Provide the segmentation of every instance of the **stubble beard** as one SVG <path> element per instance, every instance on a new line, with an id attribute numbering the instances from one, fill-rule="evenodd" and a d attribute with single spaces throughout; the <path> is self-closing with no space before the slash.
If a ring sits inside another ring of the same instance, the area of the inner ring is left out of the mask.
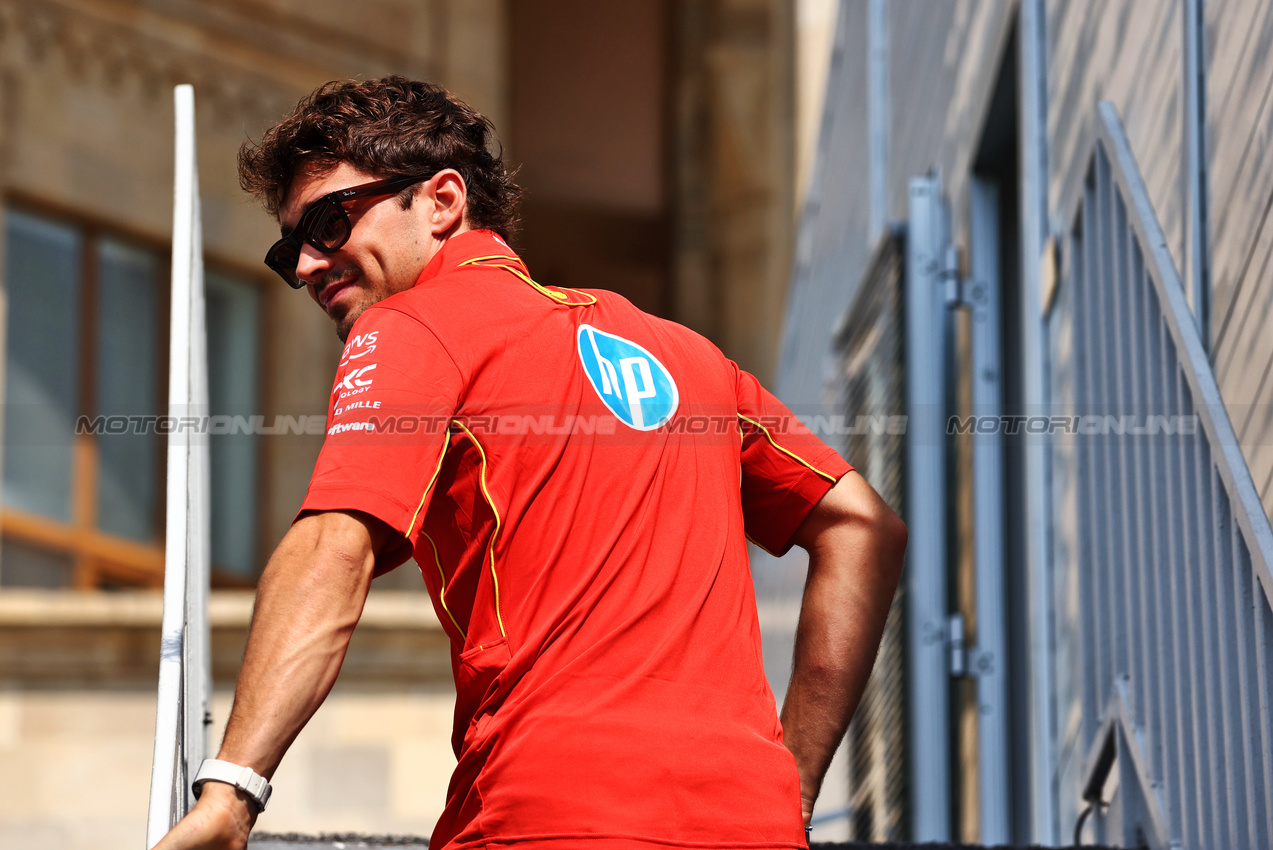
<path id="1" fill-rule="evenodd" d="M 334 322 L 337 335 L 342 343 L 346 342 L 356 321 L 370 304 L 361 299 L 358 303 L 347 309 L 343 309 L 340 315 L 331 316 Z"/>
<path id="2" fill-rule="evenodd" d="M 358 285 L 365 280 L 360 269 L 347 267 L 329 272 L 323 289 L 342 283 L 349 277 L 349 271 L 354 271 L 355 275 L 350 282 L 350 288 L 360 290 L 360 297 L 350 306 L 335 305 L 334 312 L 328 311 L 328 315 L 334 322 L 337 335 L 342 343 L 346 342 L 354 324 L 361 315 L 374 301 L 369 292 Z"/>
<path id="3" fill-rule="evenodd" d="M 354 322 L 358 321 L 358 317 L 362 316 L 364 307 L 359 305 L 357 307 L 346 310 L 338 316 L 332 316 L 331 321 L 336 323 L 336 336 L 339 336 L 341 342 L 349 342 L 349 332 L 354 330 Z"/>

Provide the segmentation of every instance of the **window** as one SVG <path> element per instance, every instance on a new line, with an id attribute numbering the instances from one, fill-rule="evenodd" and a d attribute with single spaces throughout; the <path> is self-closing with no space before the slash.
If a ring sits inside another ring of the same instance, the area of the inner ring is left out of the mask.
<path id="1" fill-rule="evenodd" d="M 225 274 L 209 271 L 206 276 L 209 376 L 209 403 L 212 414 L 247 418 L 260 411 L 258 371 L 261 309 L 259 288 Z M 233 432 L 213 435 L 210 443 L 211 465 L 211 507 L 212 561 L 215 567 L 242 578 L 251 579 L 256 573 L 256 541 L 258 506 L 256 502 L 259 437 Z"/>
<path id="2" fill-rule="evenodd" d="M 96 228 L 12 208 L 5 216 L 6 245 L 4 279 L 8 295 L 0 514 L 0 587 L 91 587 L 162 586 L 165 438 L 146 420 L 165 411 L 167 387 L 167 255 Z M 257 354 L 260 331 L 260 292 L 252 283 L 210 269 L 207 275 L 211 412 L 249 416 L 258 408 Z M 257 437 L 245 433 L 211 438 L 214 582 L 245 584 L 255 573 L 258 454 Z M 83 429 L 76 434 L 77 420 L 104 417 L 131 423 L 126 429 Z"/>

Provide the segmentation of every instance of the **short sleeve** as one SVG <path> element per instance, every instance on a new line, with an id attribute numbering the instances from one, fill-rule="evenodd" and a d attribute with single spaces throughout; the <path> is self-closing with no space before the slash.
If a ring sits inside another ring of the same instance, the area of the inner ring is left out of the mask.
<path id="1" fill-rule="evenodd" d="M 737 412 L 742 441 L 741 454 L 742 473 L 741 490 L 745 528 L 750 539 L 773 554 L 783 554 L 790 548 L 792 537 L 811 510 L 832 486 L 852 468 L 838 453 L 813 433 L 781 402 L 761 386 L 756 377 L 738 369 L 737 386 Z"/>
<path id="2" fill-rule="evenodd" d="M 326 436 L 301 511 L 356 510 L 375 516 L 403 535 L 413 547 L 449 440 L 448 429 L 462 390 L 462 378 L 457 365 L 431 330 L 413 317 L 392 308 L 367 309 L 352 329 L 340 361 L 329 402 Z M 408 558 L 411 547 L 401 546 L 388 563 L 377 564 L 378 575 L 397 566 Z"/>

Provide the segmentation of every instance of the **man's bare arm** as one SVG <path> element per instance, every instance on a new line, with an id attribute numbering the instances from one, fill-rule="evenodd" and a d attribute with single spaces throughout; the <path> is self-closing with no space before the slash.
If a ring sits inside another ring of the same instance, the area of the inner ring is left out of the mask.
<path id="1" fill-rule="evenodd" d="M 372 579 L 376 555 L 394 535 L 382 522 L 360 513 L 328 512 L 306 516 L 295 523 L 273 554 L 260 579 L 245 655 L 225 736 L 218 758 L 249 767 L 267 778 L 272 776 L 289 746 L 326 697 L 337 677 L 352 633 L 360 617 Z M 256 812 L 243 793 L 224 783 L 208 782 L 195 808 L 157 847 L 167 850 L 182 848 L 243 848 Z"/>
<path id="2" fill-rule="evenodd" d="M 793 672 L 781 715 L 785 743 L 795 757 L 800 776 L 803 814 L 807 825 L 825 773 L 855 711 L 870 674 L 901 569 L 907 534 L 904 525 L 859 474 L 852 472 L 844 476 L 815 507 L 797 531 L 793 541 L 809 553 L 809 566 L 796 636 Z"/>

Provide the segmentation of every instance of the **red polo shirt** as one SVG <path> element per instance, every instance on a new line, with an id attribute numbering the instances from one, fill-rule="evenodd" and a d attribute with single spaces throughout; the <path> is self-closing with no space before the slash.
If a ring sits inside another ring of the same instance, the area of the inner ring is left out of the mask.
<path id="1" fill-rule="evenodd" d="M 681 326 L 644 314 L 613 292 L 540 288 L 497 235 L 480 230 L 453 238 L 428 265 L 415 287 L 367 309 L 353 328 L 333 388 L 325 442 L 302 510 L 356 509 L 372 514 L 399 531 L 410 544 L 377 567 L 382 573 L 414 554 L 451 642 L 457 697 L 453 743 L 458 762 L 431 847 L 474 848 L 514 843 L 555 848 L 804 847 L 798 779 L 764 674 L 746 538 L 780 553 L 811 508 L 850 467 L 708 341 Z"/>

